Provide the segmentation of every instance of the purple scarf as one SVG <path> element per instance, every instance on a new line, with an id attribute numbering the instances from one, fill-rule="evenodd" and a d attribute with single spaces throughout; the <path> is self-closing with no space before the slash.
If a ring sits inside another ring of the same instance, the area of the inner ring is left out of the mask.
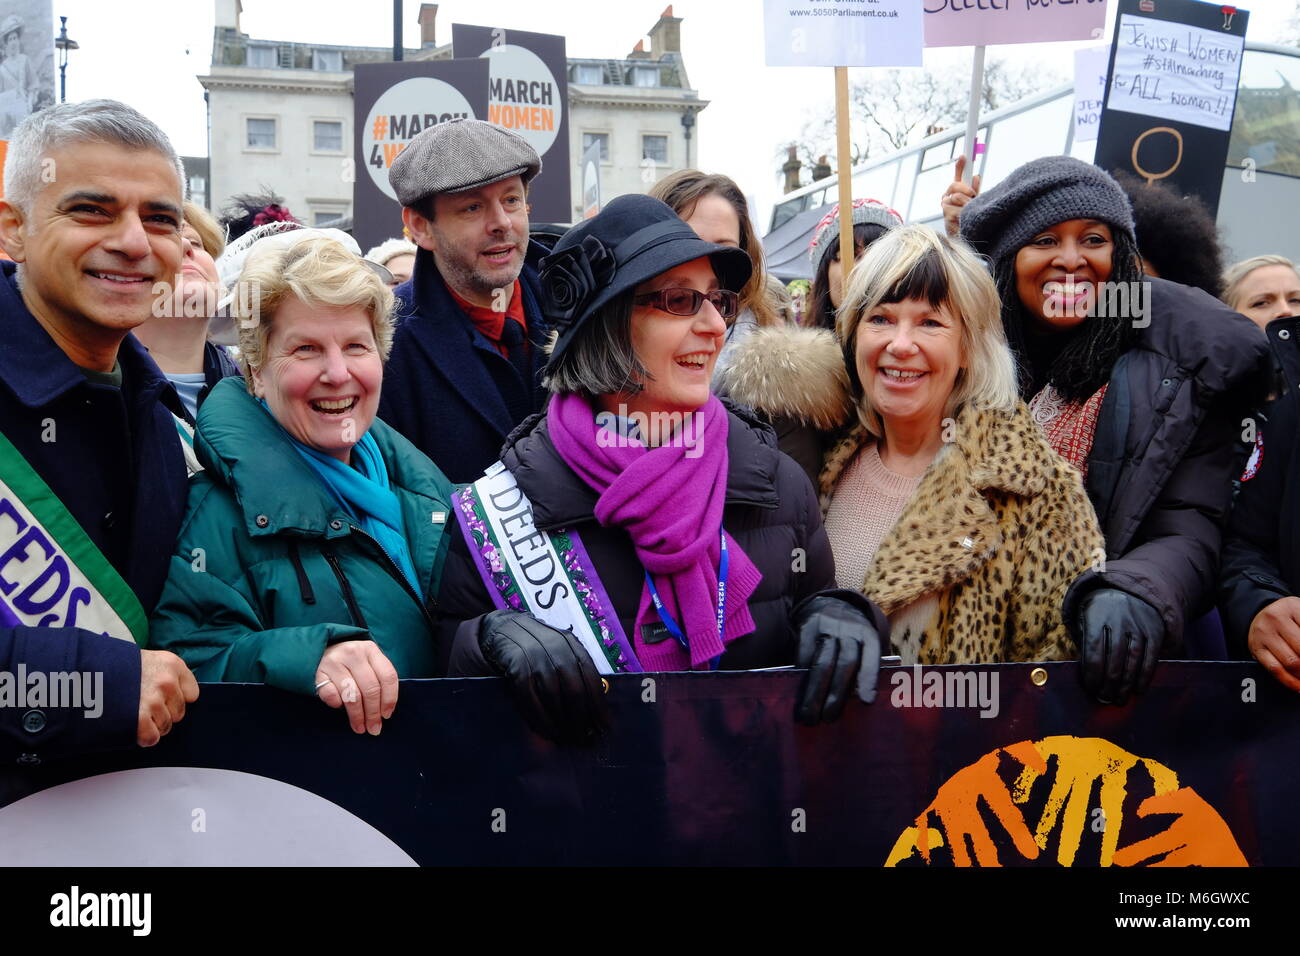
<path id="1" fill-rule="evenodd" d="M 647 672 L 705 667 L 725 650 L 724 644 L 755 630 L 747 602 L 763 576 L 728 534 L 729 569 L 722 641 L 719 637 L 716 616 L 721 524 L 728 477 L 728 415 L 715 396 L 694 414 L 703 417 L 693 446 L 677 439 L 652 449 L 627 440 L 598 442 L 595 412 L 585 397 L 573 393 L 553 396 L 548 409 L 548 430 L 556 449 L 572 470 L 600 495 L 594 513 L 600 525 L 624 528 L 630 535 L 638 559 L 653 578 L 661 600 L 688 637 L 690 656 L 673 637 L 650 645 L 643 641 L 642 626 L 660 620 L 644 585 L 632 635 L 636 655 Z"/>

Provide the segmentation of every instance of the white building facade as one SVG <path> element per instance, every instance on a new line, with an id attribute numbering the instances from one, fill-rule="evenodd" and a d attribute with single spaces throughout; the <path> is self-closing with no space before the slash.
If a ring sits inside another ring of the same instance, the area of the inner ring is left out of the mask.
<path id="1" fill-rule="evenodd" d="M 209 74 L 197 77 L 206 90 L 209 119 L 209 208 L 219 211 L 234 194 L 274 192 L 299 219 L 315 225 L 352 214 L 353 65 L 392 60 L 391 48 L 330 46 L 257 39 L 240 32 L 241 0 L 217 0 L 212 63 Z M 585 147 L 594 141 L 602 145 L 602 194 L 605 199 L 628 192 L 643 192 L 660 177 L 695 162 L 695 119 L 707 103 L 690 87 L 680 53 L 680 18 L 673 17 L 670 5 L 650 32 L 651 50 L 645 51 L 641 42 L 626 58 L 607 60 L 569 59 L 569 119 L 572 219 L 577 220 L 581 207 L 580 163 Z M 435 43 L 436 4 L 421 5 L 422 48 L 405 52 L 406 59 L 450 59 L 452 45 Z"/>

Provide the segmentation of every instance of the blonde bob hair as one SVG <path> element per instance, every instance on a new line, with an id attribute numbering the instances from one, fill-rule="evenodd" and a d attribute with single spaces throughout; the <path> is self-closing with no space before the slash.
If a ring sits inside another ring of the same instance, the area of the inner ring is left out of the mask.
<path id="1" fill-rule="evenodd" d="M 294 297 L 307 304 L 336 307 L 361 307 L 369 316 L 380 357 L 386 361 L 392 346 L 394 295 L 384 282 L 354 254 L 333 238 L 307 237 L 294 241 L 292 231 L 272 238 L 289 241 L 265 242 L 264 247 L 251 251 L 240 275 L 238 292 L 232 300 L 231 313 L 237 324 L 246 384 L 251 394 L 254 390 L 253 371 L 262 369 L 277 310 L 287 298 Z"/>
<path id="2" fill-rule="evenodd" d="M 964 242 L 954 241 L 926 226 L 917 224 L 894 228 L 873 243 L 852 269 L 837 316 L 836 328 L 862 424 L 877 439 L 883 436 L 883 423 L 863 388 L 857 369 L 856 340 L 861 319 L 882 304 L 894 304 L 910 299 L 927 300 L 933 308 L 944 304 L 959 324 L 961 354 L 966 367 L 959 370 L 945 410 L 946 416 L 953 417 L 968 404 L 983 409 L 1012 413 L 1019 400 L 1014 359 L 1005 339 L 997 290 L 985 263 Z"/>
<path id="3" fill-rule="evenodd" d="M 1275 254 L 1265 254 L 1243 260 L 1230 266 L 1223 274 L 1223 291 L 1220 299 L 1233 310 L 1238 310 L 1242 284 L 1249 275 L 1259 268 L 1274 266 L 1284 266 L 1290 269 L 1300 278 L 1300 274 L 1291 260 L 1283 256 Z"/>
<path id="4" fill-rule="evenodd" d="M 214 260 L 220 256 L 225 248 L 224 232 L 221 227 L 208 211 L 194 202 L 188 200 L 183 203 L 183 223 L 192 227 L 198 235 L 204 249 Z"/>

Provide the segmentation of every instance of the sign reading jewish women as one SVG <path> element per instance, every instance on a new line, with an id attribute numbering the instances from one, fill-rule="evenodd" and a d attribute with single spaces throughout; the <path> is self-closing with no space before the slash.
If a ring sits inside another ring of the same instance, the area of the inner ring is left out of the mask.
<path id="1" fill-rule="evenodd" d="M 1098 166 L 1111 171 L 1126 170 L 1150 182 L 1165 181 L 1179 192 L 1198 195 L 1216 215 L 1234 113 L 1249 12 L 1229 6 L 1213 5 L 1192 0 L 1120 0 L 1095 161 Z"/>
<path id="2" fill-rule="evenodd" d="M 433 62 L 409 62 L 362 64 L 355 67 L 354 236 L 363 250 L 402 233 L 401 207 L 388 180 L 388 172 L 399 153 L 425 128 L 457 118 L 485 119 L 488 111 L 488 64 L 474 59 Z"/>
<path id="3" fill-rule="evenodd" d="M 1074 114 L 1074 142 L 1092 141 L 1096 139 L 1104 100 L 1110 51 L 1109 47 L 1101 46 L 1074 51 L 1074 91 L 1075 95 Z"/>
<path id="4" fill-rule="evenodd" d="M 542 171 L 529 185 L 530 221 L 567 224 L 577 218 L 571 205 L 566 46 L 564 37 L 491 27 L 452 24 L 453 50 L 458 58 L 482 57 L 489 65 L 488 121 L 523 136 L 542 158 Z"/>
<path id="5" fill-rule="evenodd" d="M 922 18 L 918 0 L 764 0 L 765 40 L 765 61 L 768 66 L 881 66 L 901 67 L 922 65 Z"/>
<path id="6" fill-rule="evenodd" d="M 924 12 L 925 46 L 981 46 L 1033 42 L 1098 39 L 1103 35 L 1106 16 L 1106 0 L 921 0 Z"/>

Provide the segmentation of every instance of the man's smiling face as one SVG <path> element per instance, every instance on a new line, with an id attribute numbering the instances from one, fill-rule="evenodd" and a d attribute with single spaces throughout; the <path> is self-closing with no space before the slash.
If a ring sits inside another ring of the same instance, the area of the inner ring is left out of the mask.
<path id="1" fill-rule="evenodd" d="M 155 282 L 172 282 L 181 269 L 182 185 L 175 165 L 162 153 L 97 142 L 81 142 L 51 151 L 45 162 L 52 179 L 39 190 L 21 222 L 15 221 L 11 210 L 4 211 L 3 241 L 12 259 L 23 264 L 22 295 L 30 310 L 66 352 L 68 341 L 102 344 L 119 340 L 151 316 Z"/>

